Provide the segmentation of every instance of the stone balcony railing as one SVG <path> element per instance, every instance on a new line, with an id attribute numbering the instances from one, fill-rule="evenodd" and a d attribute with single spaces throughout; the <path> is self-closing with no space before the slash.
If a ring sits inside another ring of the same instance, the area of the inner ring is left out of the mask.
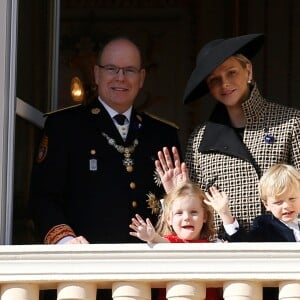
<path id="1" fill-rule="evenodd" d="M 206 287 L 216 287 L 223 288 L 223 296 L 225 300 L 262 300 L 262 287 L 279 287 L 279 299 L 293 300 L 300 299 L 300 243 L 213 243 L 209 244 L 160 244 L 154 245 L 136 244 L 44 245 L 24 245 L 0 246 L 0 300 L 39 300 L 39 290 L 52 289 L 57 289 L 58 300 L 96 300 L 96 289 L 112 289 L 114 300 L 149 300 L 151 296 L 151 288 L 166 288 L 167 296 L 171 300 L 186 299 L 205 299 L 205 293 Z"/>

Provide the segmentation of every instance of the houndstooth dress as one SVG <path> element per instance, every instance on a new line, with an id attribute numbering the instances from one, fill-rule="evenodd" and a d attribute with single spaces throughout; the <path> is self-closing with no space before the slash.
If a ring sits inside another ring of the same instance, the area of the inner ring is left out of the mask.
<path id="1" fill-rule="evenodd" d="M 226 109 L 222 104 L 217 104 L 215 112 L 208 122 L 195 128 L 188 141 L 185 160 L 189 169 L 191 180 L 200 184 L 202 190 L 207 190 L 211 185 L 215 185 L 221 190 L 225 191 L 229 197 L 229 203 L 232 213 L 245 228 L 249 228 L 254 218 L 265 211 L 258 195 L 258 182 L 263 172 L 276 163 L 283 162 L 291 164 L 300 170 L 300 111 L 292 108 L 266 101 L 260 94 L 255 84 L 248 100 L 244 102 L 242 106 L 246 117 L 246 125 L 242 135 L 239 135 L 235 129 L 231 127 Z M 215 213 L 215 228 L 220 234 L 222 226 L 219 216 Z"/>

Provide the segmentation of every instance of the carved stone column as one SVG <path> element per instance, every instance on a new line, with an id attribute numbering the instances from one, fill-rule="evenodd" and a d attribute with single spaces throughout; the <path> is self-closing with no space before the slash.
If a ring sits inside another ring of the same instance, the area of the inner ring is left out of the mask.
<path id="1" fill-rule="evenodd" d="M 78 283 L 74 282 L 76 283 L 61 283 L 58 285 L 57 292 L 57 300 L 67 300 L 71 299 L 76 300 L 96 300 L 96 294 L 97 288 L 96 284 L 92 283 Z"/>
<path id="2" fill-rule="evenodd" d="M 113 283 L 112 290 L 112 296 L 114 300 L 151 300 L 151 288 L 150 284 L 141 282 L 115 282 L 117 283 Z"/>
<path id="3" fill-rule="evenodd" d="M 239 282 L 229 281 L 231 282 L 226 282 L 224 285 L 224 289 L 223 296 L 224 300 L 262 300 L 262 287 L 260 283 L 248 282 Z"/>
<path id="4" fill-rule="evenodd" d="M 39 289 L 38 285 L 32 284 L 5 284 L 1 286 L 1 300 L 10 300 L 14 299 L 23 300 L 39 300 Z"/>
<path id="5" fill-rule="evenodd" d="M 182 282 L 178 281 L 179 282 L 171 282 L 167 284 L 166 291 L 166 295 L 167 299 L 175 300 L 179 299 L 182 300 L 186 299 L 187 300 L 204 300 L 206 296 L 206 287 L 205 283 L 186 282 Z"/>
<path id="6" fill-rule="evenodd" d="M 287 281 L 285 282 L 281 282 L 279 285 L 279 300 L 287 300 L 285 299 L 292 300 L 300 300 L 300 281 Z"/>

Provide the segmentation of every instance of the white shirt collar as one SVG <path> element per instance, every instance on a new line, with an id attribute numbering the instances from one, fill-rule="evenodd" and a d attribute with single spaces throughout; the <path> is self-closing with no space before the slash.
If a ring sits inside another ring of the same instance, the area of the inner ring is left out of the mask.
<path id="1" fill-rule="evenodd" d="M 99 97 L 98 98 L 98 99 L 107 111 L 111 118 L 113 118 L 116 114 L 120 114 L 118 112 L 113 109 L 108 105 Z M 125 115 L 129 122 L 130 120 L 132 109 L 132 105 L 128 110 L 121 114 Z"/>
<path id="2" fill-rule="evenodd" d="M 282 222 L 288 227 L 293 230 L 294 235 L 297 242 L 300 242 L 300 236 L 299 219 L 297 218 L 295 219 L 294 220 L 290 222 L 286 222 L 280 221 Z"/>
<path id="3" fill-rule="evenodd" d="M 294 218 L 294 220 L 290 222 L 286 222 L 282 221 L 284 224 L 291 228 L 298 229 L 299 231 L 299 221 L 297 217 L 295 220 Z"/>

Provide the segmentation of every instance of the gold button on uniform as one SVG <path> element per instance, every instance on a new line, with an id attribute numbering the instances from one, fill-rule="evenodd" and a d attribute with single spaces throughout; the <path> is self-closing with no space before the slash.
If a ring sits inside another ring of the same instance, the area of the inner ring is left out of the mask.
<path id="1" fill-rule="evenodd" d="M 137 188 L 136 187 L 136 186 L 135 182 L 131 182 L 130 184 L 130 188 L 133 189 Z"/>
<path id="2" fill-rule="evenodd" d="M 137 207 L 137 201 L 132 201 L 132 207 L 135 208 Z"/>
<path id="3" fill-rule="evenodd" d="M 126 167 L 127 172 L 129 172 L 129 173 L 133 171 L 133 167 L 131 165 Z"/>

